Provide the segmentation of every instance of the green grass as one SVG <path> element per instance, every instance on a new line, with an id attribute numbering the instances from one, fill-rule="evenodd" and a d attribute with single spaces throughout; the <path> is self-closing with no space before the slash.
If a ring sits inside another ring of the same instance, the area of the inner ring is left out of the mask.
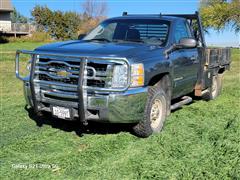
<path id="1" fill-rule="evenodd" d="M 41 43 L 11 43 L 0 45 L 0 101 L 1 139 L 0 143 L 1 147 L 0 155 L 1 159 L 0 175 L 1 179 L 23 179 L 27 178 L 54 179 L 240 179 L 240 85 L 240 57 L 239 50 L 233 50 L 233 60 L 231 70 L 225 74 L 222 95 L 213 101 L 207 102 L 199 100 L 172 113 L 165 123 L 164 129 L 160 134 L 152 136 L 146 139 L 140 139 L 128 132 L 128 127 L 117 125 L 91 124 L 88 131 L 82 131 L 74 122 L 66 122 L 50 118 L 35 120 L 29 117 L 28 112 L 24 109 L 25 103 L 22 91 L 22 83 L 14 77 L 14 56 L 13 52 L 17 49 L 32 49 Z M 29 165 L 47 165 L 56 164 L 51 168 L 43 167 L 22 169 L 12 167 L 17 164 Z"/>
<path id="2" fill-rule="evenodd" d="M 1 53 L 9 52 L 13 52 L 18 49 L 24 49 L 31 50 L 39 46 L 45 44 L 43 43 L 29 42 L 25 43 L 13 42 L 14 43 L 9 43 L 1 44 L 0 47 Z"/>

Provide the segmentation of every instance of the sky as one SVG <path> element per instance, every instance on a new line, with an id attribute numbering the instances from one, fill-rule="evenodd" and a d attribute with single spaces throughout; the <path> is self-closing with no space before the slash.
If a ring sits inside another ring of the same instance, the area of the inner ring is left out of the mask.
<path id="1" fill-rule="evenodd" d="M 194 13 L 198 8 L 199 4 L 199 0 L 106 0 L 108 7 L 108 12 L 107 16 L 110 17 L 121 16 L 122 12 L 126 11 L 130 14 L 149 14 L 170 13 L 179 13 L 177 14 L 186 13 Z M 15 6 L 18 11 L 23 15 L 29 17 L 31 16 L 31 11 L 35 5 L 47 5 L 50 9 L 54 10 L 69 11 L 76 11 L 80 13 L 83 11 L 81 5 L 83 2 L 83 0 L 12 0 L 13 6 Z M 235 33 L 235 32 L 228 28 L 222 32 L 218 32 L 210 29 L 209 34 L 205 34 L 207 45 L 226 46 L 239 46 L 240 42 L 240 35 Z M 102 0 L 95 0 L 100 1 Z"/>

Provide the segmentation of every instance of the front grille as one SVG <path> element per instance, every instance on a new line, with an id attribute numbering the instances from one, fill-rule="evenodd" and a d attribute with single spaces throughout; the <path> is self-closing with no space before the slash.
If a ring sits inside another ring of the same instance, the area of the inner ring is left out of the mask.
<path id="1" fill-rule="evenodd" d="M 72 59 L 56 58 L 52 58 L 40 57 L 36 63 L 35 70 L 35 77 L 34 77 L 36 85 L 46 98 L 52 98 L 56 95 L 56 98 L 62 98 L 62 94 L 71 92 L 71 98 L 73 95 L 76 99 L 78 96 L 77 91 L 77 87 L 79 79 L 80 64 L 80 60 Z M 96 60 L 90 60 L 92 61 L 87 61 L 86 66 L 84 72 L 84 86 L 94 87 L 99 88 L 107 88 L 111 87 L 112 75 L 113 67 L 113 63 L 108 63 L 108 61 L 101 62 Z"/>
<path id="2" fill-rule="evenodd" d="M 101 80 L 93 80 L 91 79 L 87 81 L 87 86 L 96 87 L 104 88 L 105 86 L 105 81 Z"/>
<path id="3" fill-rule="evenodd" d="M 77 85 L 78 83 L 78 78 L 70 78 L 56 79 L 52 78 L 45 74 L 39 74 L 38 79 L 40 80 L 49 81 L 62 83 L 71 84 Z"/>
<path id="4" fill-rule="evenodd" d="M 37 74 L 37 79 L 47 81 L 56 82 L 60 83 L 73 84 L 77 85 L 78 83 L 79 74 L 80 62 L 68 61 L 64 61 L 61 59 L 54 59 L 44 58 L 40 58 L 38 62 L 36 64 L 35 74 Z"/>

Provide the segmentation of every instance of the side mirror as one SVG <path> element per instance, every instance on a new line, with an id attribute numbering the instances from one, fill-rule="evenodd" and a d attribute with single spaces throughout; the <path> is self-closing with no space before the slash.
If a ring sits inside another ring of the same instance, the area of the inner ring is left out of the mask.
<path id="1" fill-rule="evenodd" d="M 169 47 L 169 48 L 164 51 L 165 56 L 168 60 L 169 57 L 169 54 L 177 49 L 186 48 L 195 48 L 197 45 L 197 41 L 193 38 L 184 38 L 180 39 L 180 40 L 178 44 L 174 44 Z"/>
<path id="2" fill-rule="evenodd" d="M 78 36 L 78 40 L 82 40 L 86 35 L 87 34 L 81 34 Z"/>
<path id="3" fill-rule="evenodd" d="M 182 38 L 181 40 L 180 38 L 179 44 L 176 45 L 179 46 L 181 48 L 195 48 L 197 45 L 197 41 L 193 38 Z"/>

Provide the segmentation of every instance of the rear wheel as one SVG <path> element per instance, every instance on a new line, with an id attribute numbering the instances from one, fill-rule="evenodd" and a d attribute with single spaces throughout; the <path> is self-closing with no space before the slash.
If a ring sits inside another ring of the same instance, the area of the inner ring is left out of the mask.
<path id="1" fill-rule="evenodd" d="M 208 88 L 208 92 L 207 93 L 203 95 L 203 99 L 208 100 L 206 101 L 212 100 L 216 98 L 220 95 L 222 88 L 222 76 L 224 75 L 220 74 L 216 74 L 218 75 L 214 75 L 212 78 L 212 83 L 211 87 Z"/>
<path id="2" fill-rule="evenodd" d="M 143 119 L 135 126 L 133 128 L 134 131 L 137 136 L 142 137 L 147 137 L 154 133 L 159 133 L 163 127 L 165 119 L 166 119 L 168 112 L 169 104 L 168 106 L 170 100 L 166 94 L 167 93 L 163 90 L 166 89 L 160 85 L 162 84 L 160 82 L 153 86 L 150 86 L 148 92 L 148 99 L 146 105 Z"/>

